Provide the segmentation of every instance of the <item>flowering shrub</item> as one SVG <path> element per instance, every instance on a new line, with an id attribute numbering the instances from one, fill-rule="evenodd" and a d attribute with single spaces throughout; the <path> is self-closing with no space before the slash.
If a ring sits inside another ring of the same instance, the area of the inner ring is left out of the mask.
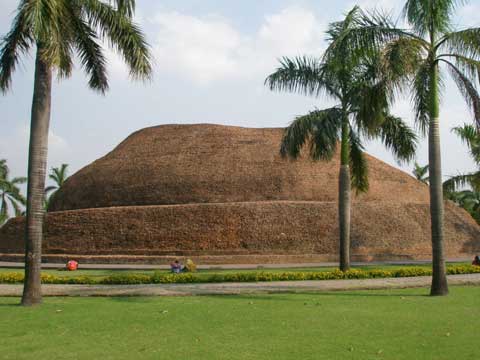
<path id="1" fill-rule="evenodd" d="M 190 273 L 173 274 L 162 272 L 156 272 L 151 275 L 145 274 L 117 274 L 105 277 L 98 277 L 86 275 L 72 276 L 61 276 L 50 274 L 42 274 L 41 279 L 43 284 L 103 284 L 107 285 L 154 284 L 195 283 L 245 282 L 297 281 L 312 280 L 368 279 L 377 278 L 432 276 L 432 269 L 424 267 L 406 267 L 401 269 L 389 270 L 382 270 L 376 269 L 368 270 L 354 269 L 344 272 L 337 269 L 332 271 L 318 272 L 269 272 L 265 271 L 259 272 L 218 273 L 214 274 Z M 480 273 L 480 267 L 468 265 L 447 266 L 447 275 Z M 0 273 L 0 283 L 9 284 L 22 283 L 24 279 L 24 274 L 19 272 Z"/>

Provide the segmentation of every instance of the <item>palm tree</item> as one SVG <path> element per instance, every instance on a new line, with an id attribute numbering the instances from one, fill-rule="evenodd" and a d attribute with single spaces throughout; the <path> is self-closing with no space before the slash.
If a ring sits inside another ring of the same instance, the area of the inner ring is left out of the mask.
<path id="1" fill-rule="evenodd" d="M 428 164 L 423 166 L 420 165 L 416 162 L 415 162 L 413 171 L 412 172 L 415 178 L 421 182 L 427 185 L 428 185 L 429 181 L 428 173 L 429 169 L 429 168 Z"/>
<path id="2" fill-rule="evenodd" d="M 416 136 L 401 119 L 390 114 L 389 107 L 390 79 L 379 77 L 379 58 L 377 52 L 360 62 L 341 48 L 324 54 L 323 59 L 301 57 L 293 59 L 283 58 L 278 69 L 266 79 L 266 84 L 273 90 L 282 90 L 316 96 L 323 93 L 339 102 L 336 106 L 326 109 L 312 111 L 306 115 L 297 117 L 285 131 L 281 145 L 281 155 L 299 158 L 302 148 L 307 147 L 311 158 L 315 159 L 330 160 L 334 156 L 338 141 L 340 145 L 339 197 L 340 255 L 340 269 L 345 272 L 350 266 L 350 236 L 351 186 L 359 192 L 368 191 L 368 173 L 367 164 L 363 151 L 362 136 L 368 138 L 380 138 L 393 152 L 399 160 L 407 160 L 412 158 L 416 148 Z M 333 42 L 352 26 L 350 13 L 344 21 L 331 24 L 327 33 Z"/>
<path id="3" fill-rule="evenodd" d="M 60 78 L 68 77 L 72 73 L 74 55 L 77 55 L 89 79 L 89 87 L 103 94 L 108 88 L 108 84 L 104 51 L 100 42 L 104 40 L 121 54 L 130 69 L 130 74 L 135 78 L 147 79 L 151 73 L 151 64 L 148 46 L 140 29 L 132 21 L 135 5 L 135 0 L 114 0 L 106 2 L 99 0 L 21 0 L 10 32 L 3 38 L 0 49 L 0 89 L 5 93 L 11 85 L 12 77 L 21 55 L 27 53 L 32 47 L 36 48 L 34 89 L 32 105 L 28 175 L 26 238 L 25 282 L 22 305 L 33 305 L 41 302 L 40 274 L 42 231 L 44 212 L 43 206 L 50 114 L 52 74 L 55 70 Z"/>
<path id="4" fill-rule="evenodd" d="M 55 167 L 51 169 L 51 174 L 49 174 L 49 178 L 54 181 L 55 185 L 48 186 L 45 190 L 45 210 L 48 211 L 49 204 L 51 200 L 54 195 L 63 185 L 67 178 L 67 172 L 68 164 L 62 164 L 59 168 L 55 168 Z"/>
<path id="5" fill-rule="evenodd" d="M 464 209 L 474 218 L 476 222 L 480 224 L 480 192 L 475 190 L 464 190 L 462 191 L 448 192 L 447 195 L 449 200 L 451 200 L 458 204 L 458 205 Z"/>
<path id="6" fill-rule="evenodd" d="M 407 0 L 403 12 L 404 17 L 411 29 L 399 29 L 388 17 L 377 13 L 369 14 L 358 11 L 355 21 L 358 25 L 332 46 L 346 47 L 358 56 L 364 55 L 373 50 L 384 52 L 384 67 L 388 72 L 402 77 L 404 81 L 398 83 L 400 89 L 411 89 L 412 97 L 417 123 L 424 133 L 428 132 L 429 146 L 430 202 L 433 274 L 432 278 L 431 295 L 448 295 L 444 248 L 444 212 L 441 165 L 439 121 L 439 101 L 444 69 L 448 70 L 467 103 L 473 110 L 475 120 L 480 126 L 480 97 L 477 90 L 478 79 L 480 72 L 480 28 L 472 28 L 455 30 L 452 23 L 453 16 L 459 1 L 453 0 Z"/>
<path id="7" fill-rule="evenodd" d="M 26 182 L 26 178 L 22 177 L 17 177 L 10 180 L 9 177 L 9 169 L 6 163 L 6 160 L 2 159 L 0 162 L 0 226 L 5 223 L 9 216 L 9 203 L 14 211 L 15 216 L 20 216 L 22 213 L 22 206 L 25 206 L 26 201 L 17 186 Z"/>

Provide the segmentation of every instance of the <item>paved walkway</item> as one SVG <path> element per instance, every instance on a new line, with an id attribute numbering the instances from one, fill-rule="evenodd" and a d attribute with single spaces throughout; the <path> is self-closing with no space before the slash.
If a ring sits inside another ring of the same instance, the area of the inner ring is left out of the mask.
<path id="1" fill-rule="evenodd" d="M 348 290 L 364 290 L 426 287 L 430 286 L 431 277 L 413 277 L 407 278 L 370 279 L 360 280 L 335 280 L 313 281 L 294 281 L 247 283 L 222 283 L 200 284 L 163 284 L 141 285 L 42 285 L 44 296 L 181 296 L 204 295 L 228 295 L 297 292 L 318 292 Z M 480 274 L 468 274 L 466 275 L 452 275 L 448 277 L 449 285 L 475 285 L 480 286 Z M 23 285 L 0 285 L 0 296 L 21 296 Z"/>
<path id="2" fill-rule="evenodd" d="M 198 265 L 198 269 L 258 269 L 262 268 L 266 269 L 275 268 L 299 268 L 322 267 L 330 267 L 338 266 L 338 262 L 322 262 L 320 263 L 297 263 L 275 264 L 220 264 L 214 265 L 202 264 Z M 93 269 L 116 270 L 143 270 L 170 269 L 169 265 L 132 264 L 86 264 L 80 263 L 80 269 Z M 376 262 L 353 262 L 352 266 L 381 265 L 411 265 L 430 264 L 430 261 L 422 260 L 402 260 L 400 261 Z M 4 262 L 0 261 L 0 268 L 14 268 L 12 269 L 24 268 L 24 263 L 20 262 Z M 64 264 L 52 263 L 44 263 L 41 268 L 48 269 L 54 269 L 63 268 Z M 448 259 L 447 262 L 460 262 L 471 261 L 471 259 Z"/>

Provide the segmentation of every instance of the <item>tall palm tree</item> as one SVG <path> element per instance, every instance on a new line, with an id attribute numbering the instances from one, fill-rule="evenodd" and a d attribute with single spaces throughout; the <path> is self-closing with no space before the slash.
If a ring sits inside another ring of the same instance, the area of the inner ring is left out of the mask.
<path id="1" fill-rule="evenodd" d="M 301 57 L 293 59 L 283 58 L 279 68 L 266 79 L 266 84 L 273 90 L 282 90 L 316 96 L 323 93 L 339 102 L 336 106 L 326 109 L 312 111 L 306 115 L 297 117 L 284 132 L 280 151 L 283 156 L 299 157 L 303 147 L 308 147 L 309 155 L 314 159 L 330 160 L 334 156 L 338 141 L 340 145 L 339 199 L 340 255 L 340 269 L 345 272 L 350 266 L 350 235 L 351 189 L 352 185 L 358 192 L 368 191 L 368 171 L 361 138 L 380 138 L 393 152 L 399 160 L 407 160 L 413 157 L 416 147 L 416 137 L 412 130 L 399 118 L 389 114 L 389 99 L 392 82 L 386 78 L 379 77 L 379 58 L 377 53 L 371 54 L 370 58 L 358 62 L 356 58 L 342 49 L 336 49 L 324 54 L 323 59 Z M 327 33 L 333 42 L 353 25 L 351 15 L 349 13 L 344 21 L 331 24 Z"/>
<path id="2" fill-rule="evenodd" d="M 419 165 L 416 161 L 412 172 L 415 178 L 421 182 L 427 185 L 428 185 L 429 181 L 428 172 L 429 172 L 429 168 L 428 164 L 423 166 Z"/>
<path id="3" fill-rule="evenodd" d="M 91 88 L 103 94 L 108 88 L 105 53 L 100 42 L 105 40 L 121 55 L 128 66 L 132 77 L 146 79 L 151 75 L 151 64 L 148 46 L 141 31 L 132 21 L 135 5 L 135 0 L 114 0 L 110 1 L 92 0 L 21 0 L 10 32 L 3 38 L 0 49 L 0 89 L 5 93 L 11 85 L 12 77 L 21 56 L 35 47 L 36 51 L 34 88 L 31 117 L 28 176 L 26 237 L 25 283 L 22 301 L 23 306 L 41 303 L 40 269 L 41 257 L 42 230 L 44 211 L 43 206 L 50 114 L 52 74 L 55 70 L 61 79 L 70 76 L 72 72 L 74 55 L 78 56 L 79 60 L 89 79 L 88 83 Z"/>
<path id="4" fill-rule="evenodd" d="M 400 29 L 387 17 L 377 13 L 367 14 L 359 11 L 355 19 L 357 26 L 332 46 L 347 47 L 359 57 L 373 50 L 384 50 L 384 68 L 390 72 L 403 77 L 405 81 L 399 84 L 399 89 L 410 89 L 418 125 L 424 132 L 428 132 L 429 150 L 430 202 L 433 274 L 432 278 L 431 295 L 448 295 L 444 248 L 444 212 L 442 182 L 439 123 L 441 86 L 444 69 L 449 72 L 467 103 L 472 109 L 475 120 L 480 126 L 480 97 L 477 90 L 480 72 L 480 28 L 471 28 L 455 30 L 453 24 L 453 16 L 457 6 L 462 1 L 450 0 L 407 0 L 402 14 L 411 28 Z"/>
<path id="5" fill-rule="evenodd" d="M 0 162 L 0 226 L 4 224 L 8 218 L 9 214 L 9 209 L 10 204 L 14 212 L 15 216 L 20 216 L 22 213 L 22 206 L 25 206 L 26 201 L 24 197 L 17 186 L 26 182 L 26 178 L 22 177 L 16 177 L 10 180 L 9 177 L 9 169 L 6 163 L 6 160 L 2 159 Z"/>
<path id="6" fill-rule="evenodd" d="M 56 184 L 49 186 L 45 189 L 45 210 L 48 211 L 50 201 L 58 189 L 62 187 L 65 182 L 67 178 L 67 172 L 68 164 L 63 164 L 59 167 L 55 167 L 51 169 L 51 173 L 49 174 L 49 178 Z"/>

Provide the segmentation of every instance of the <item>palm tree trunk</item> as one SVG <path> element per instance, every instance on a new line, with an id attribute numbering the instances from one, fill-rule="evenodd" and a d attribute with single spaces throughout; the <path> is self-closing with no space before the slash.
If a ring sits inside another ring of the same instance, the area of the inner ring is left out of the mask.
<path id="1" fill-rule="evenodd" d="M 38 304 L 42 302 L 41 285 L 41 258 L 43 231 L 44 209 L 43 205 L 46 169 L 51 100 L 52 69 L 42 58 L 41 44 L 37 44 L 37 49 L 33 99 L 32 104 L 30 138 L 29 153 L 27 199 L 27 211 L 25 243 L 26 247 L 25 264 L 25 278 L 22 305 L 28 306 Z"/>
<path id="2" fill-rule="evenodd" d="M 444 252 L 444 233 L 443 231 L 444 213 L 441 160 L 439 122 L 438 65 L 432 65 L 431 76 L 431 95 L 429 133 L 429 159 L 430 193 L 431 230 L 432 248 L 432 262 L 433 272 L 431 288 L 431 295 L 447 295 L 448 293 Z"/>
<path id="3" fill-rule="evenodd" d="M 339 210 L 340 244 L 340 271 L 346 271 L 350 269 L 350 225 L 351 199 L 350 201 L 351 193 L 351 185 L 349 163 L 349 129 L 348 118 L 345 116 L 342 126 L 341 151 L 341 163 L 339 177 Z"/>

